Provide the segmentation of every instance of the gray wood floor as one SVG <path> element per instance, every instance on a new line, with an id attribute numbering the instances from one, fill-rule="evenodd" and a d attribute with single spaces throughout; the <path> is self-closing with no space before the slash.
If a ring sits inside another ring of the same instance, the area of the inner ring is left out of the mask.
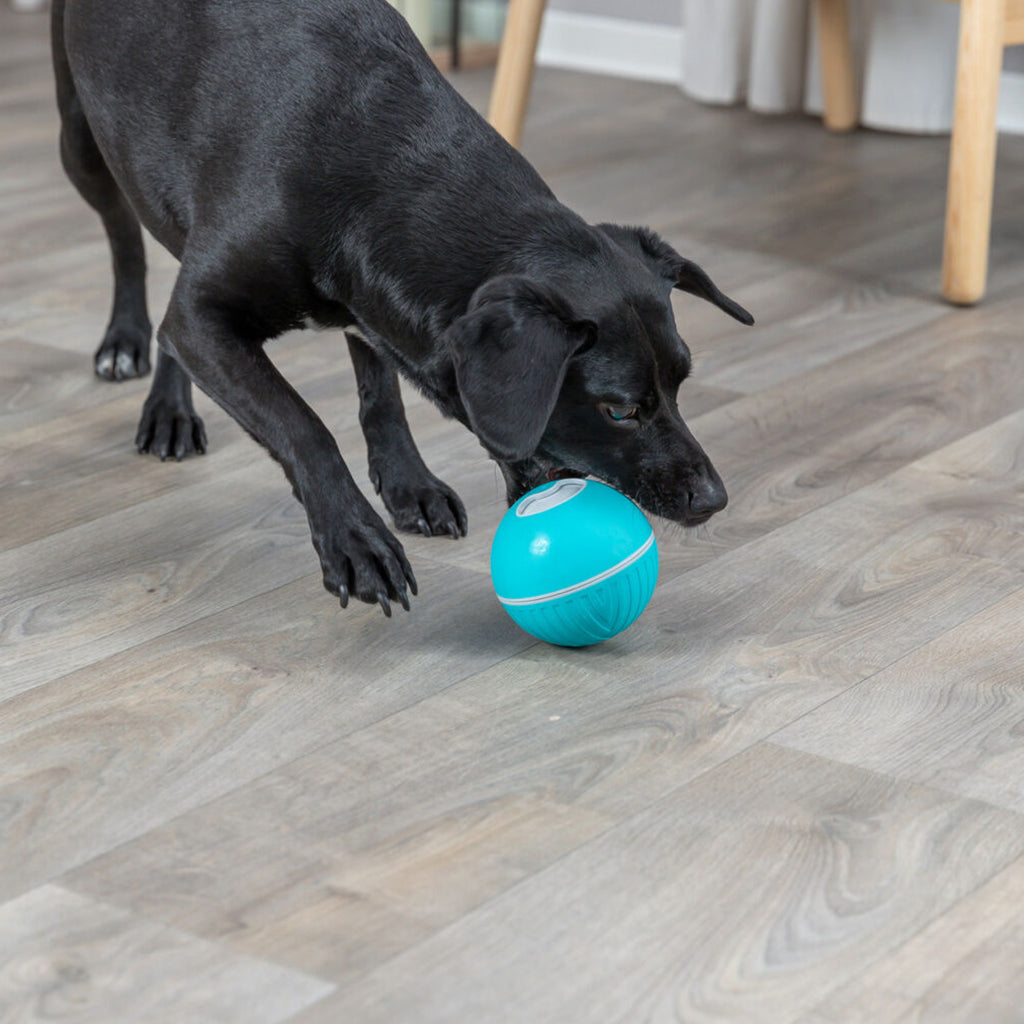
<path id="1" fill-rule="evenodd" d="M 489 539 L 504 509 L 497 477 L 473 439 L 410 394 L 410 416 L 428 463 L 464 495 L 472 520 L 467 540 L 407 540 L 422 587 L 412 612 L 390 621 L 362 605 L 342 612 L 323 591 L 303 516 L 278 470 L 228 418 L 200 397 L 212 451 L 179 466 L 137 456 L 130 445 L 147 383 L 108 385 L 91 377 L 90 357 L 108 312 L 108 255 L 99 225 L 60 172 L 43 19 L 0 8 L 0 27 L 0 1021 L 418 1024 L 600 1024 L 1024 1021 L 1024 154 L 1024 138 L 1001 141 L 990 299 L 976 310 L 953 310 L 937 300 L 946 141 L 867 134 L 833 138 L 811 119 L 771 119 L 695 106 L 671 88 L 541 72 L 525 148 L 562 198 L 591 218 L 652 223 L 758 316 L 749 331 L 685 296 L 676 314 L 698 360 L 681 405 L 730 486 L 731 507 L 696 534 L 659 528 L 663 573 L 649 612 L 621 637 L 595 649 L 569 652 L 534 643 L 503 617 L 485 572 Z M 297 334 L 274 343 L 275 359 L 335 429 L 359 481 L 367 483 L 351 374 L 341 336 Z M 174 276 L 174 262 L 151 246 L 151 306 L 158 317 Z M 459 84 L 481 106 L 488 78 L 472 73 Z"/>

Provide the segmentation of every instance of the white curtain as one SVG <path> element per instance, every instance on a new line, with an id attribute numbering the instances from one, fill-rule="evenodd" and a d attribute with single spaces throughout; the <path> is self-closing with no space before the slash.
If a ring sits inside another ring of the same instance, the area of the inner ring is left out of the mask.
<path id="1" fill-rule="evenodd" d="M 404 16 L 421 42 L 429 49 L 432 39 L 433 13 L 433 0 L 390 0 L 393 6 L 397 8 Z"/>
<path id="2" fill-rule="evenodd" d="M 684 14 L 685 46 L 683 90 L 695 98 L 714 103 L 746 102 L 751 108 L 762 112 L 821 111 L 821 90 L 811 0 L 686 0 Z M 897 131 L 929 133 L 949 131 L 952 117 L 959 9 L 957 4 L 937 3 L 932 0 L 850 0 L 849 6 L 861 80 L 861 123 L 871 127 Z"/>

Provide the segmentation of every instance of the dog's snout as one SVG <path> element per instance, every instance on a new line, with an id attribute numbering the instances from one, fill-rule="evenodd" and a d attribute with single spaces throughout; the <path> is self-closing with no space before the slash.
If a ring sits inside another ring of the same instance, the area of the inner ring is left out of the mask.
<path id="1" fill-rule="evenodd" d="M 727 494 L 723 482 L 713 469 L 709 474 L 701 476 L 698 480 L 694 482 L 693 489 L 688 492 L 688 504 L 690 514 L 695 518 L 705 519 L 725 508 L 728 500 Z"/>

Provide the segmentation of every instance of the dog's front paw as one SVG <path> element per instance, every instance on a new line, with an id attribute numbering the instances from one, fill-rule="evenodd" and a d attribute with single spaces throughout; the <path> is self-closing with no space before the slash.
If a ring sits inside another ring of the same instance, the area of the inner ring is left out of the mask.
<path id="1" fill-rule="evenodd" d="M 94 371 L 97 376 L 107 381 L 119 381 L 142 377 L 150 372 L 149 348 L 151 332 L 149 325 L 125 325 L 112 323 L 108 328 L 104 338 L 94 356 Z"/>
<path id="2" fill-rule="evenodd" d="M 397 479 L 386 479 L 380 472 L 371 472 L 371 479 L 376 490 L 380 494 L 398 529 L 427 536 L 447 535 L 456 539 L 466 535 L 468 526 L 467 514 L 460 498 L 450 487 L 428 472 L 421 475 L 405 475 Z"/>
<path id="3" fill-rule="evenodd" d="M 354 522 L 340 523 L 336 521 L 325 531 L 313 530 L 313 541 L 321 562 L 325 588 L 340 599 L 342 607 L 347 607 L 350 596 L 370 604 L 379 604 L 386 616 L 391 617 L 391 600 L 396 600 L 409 611 L 409 589 L 414 596 L 418 590 L 415 578 L 401 544 L 367 505 L 366 517 Z"/>
<path id="4" fill-rule="evenodd" d="M 149 453 L 159 457 L 163 461 L 170 457 L 179 461 L 186 456 L 205 453 L 207 444 L 203 422 L 194 411 L 190 400 L 161 395 L 150 394 L 145 403 L 135 439 L 135 445 L 139 453 Z"/>

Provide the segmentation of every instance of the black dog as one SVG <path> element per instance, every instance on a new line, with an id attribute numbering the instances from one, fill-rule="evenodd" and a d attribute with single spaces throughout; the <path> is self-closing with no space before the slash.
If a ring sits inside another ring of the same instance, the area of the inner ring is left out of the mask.
<path id="1" fill-rule="evenodd" d="M 448 415 L 469 426 L 504 472 L 510 501 L 543 480 L 561 475 L 594 475 L 624 491 L 653 513 L 691 526 L 703 522 L 727 503 L 723 483 L 679 415 L 675 395 L 690 367 L 689 352 L 675 330 L 669 297 L 672 286 L 702 297 L 748 325 L 752 317 L 717 289 L 705 273 L 647 230 L 588 224 L 558 202 L 529 164 L 484 122 L 441 76 L 404 21 L 381 0 L 54 0 L 53 41 L 64 166 L 77 188 L 103 219 L 113 251 L 115 286 L 112 320 L 94 360 L 97 374 L 113 380 L 147 373 L 150 335 L 140 221 L 182 264 L 160 332 L 156 369 L 135 442 L 140 451 L 178 458 L 206 450 L 204 431 L 191 403 L 191 378 L 279 460 L 308 516 L 326 587 L 346 604 L 350 595 L 385 609 L 417 588 L 403 549 L 357 487 L 327 429 L 273 366 L 262 346 L 267 339 L 307 323 L 344 328 L 354 363 L 372 479 L 399 528 L 460 536 L 467 528 L 460 498 L 426 469 L 408 430 L 395 371 L 400 371 Z"/>

